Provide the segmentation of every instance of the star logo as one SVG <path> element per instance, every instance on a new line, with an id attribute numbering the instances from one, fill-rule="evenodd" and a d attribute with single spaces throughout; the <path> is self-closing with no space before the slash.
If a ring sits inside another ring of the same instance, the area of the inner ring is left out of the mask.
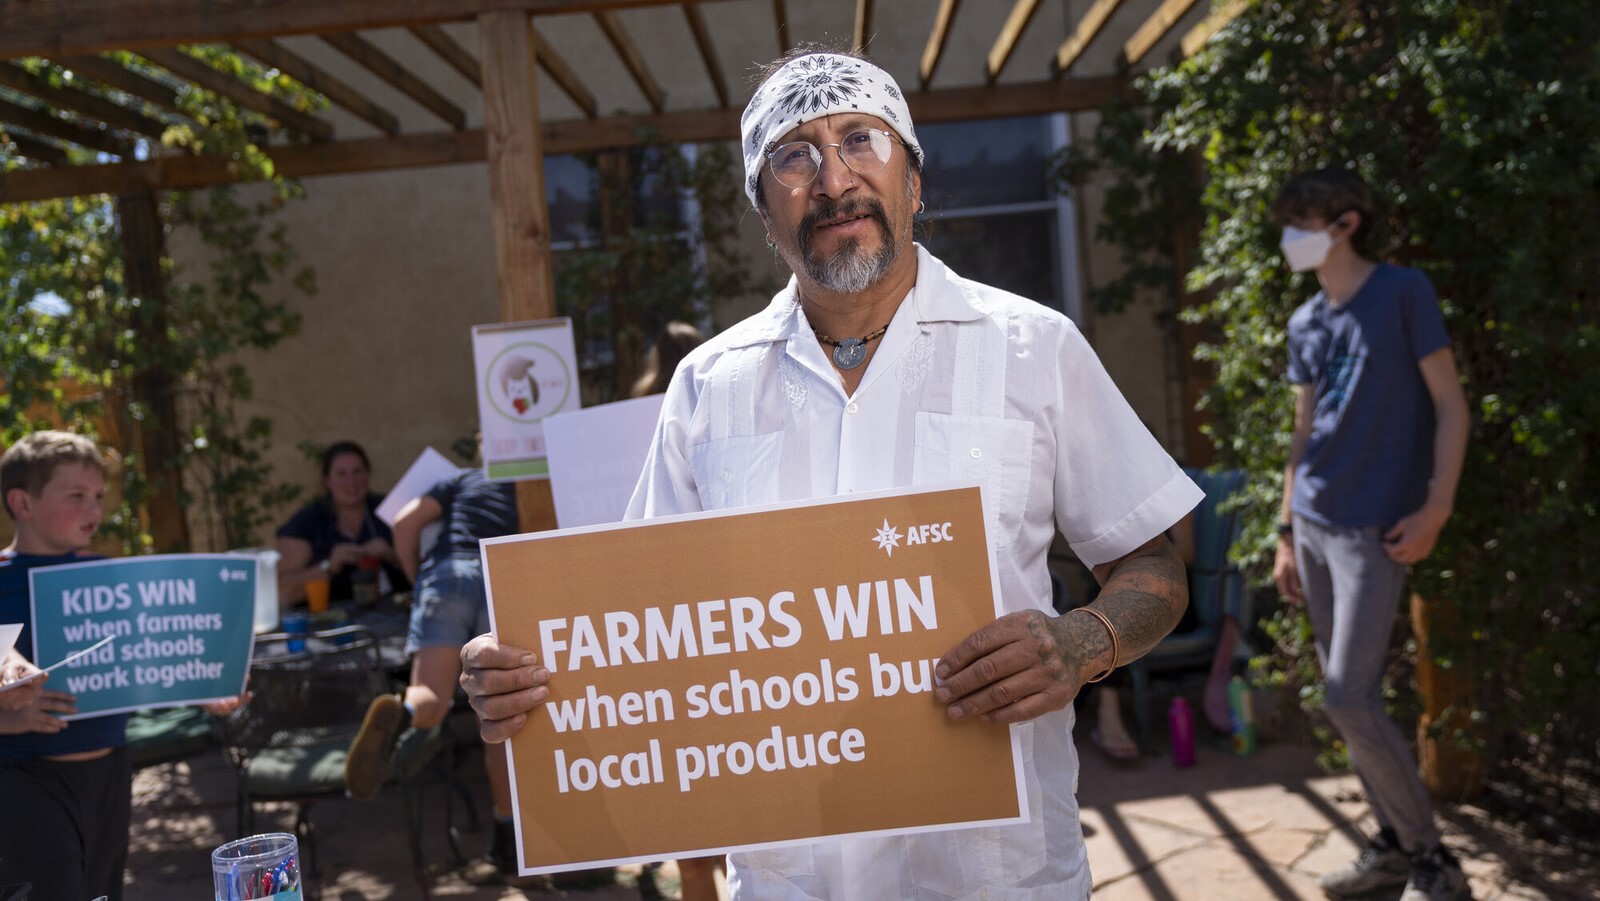
<path id="1" fill-rule="evenodd" d="M 885 518 L 882 528 L 878 529 L 874 539 L 875 543 L 891 557 L 894 549 L 899 547 L 901 535 Z"/>

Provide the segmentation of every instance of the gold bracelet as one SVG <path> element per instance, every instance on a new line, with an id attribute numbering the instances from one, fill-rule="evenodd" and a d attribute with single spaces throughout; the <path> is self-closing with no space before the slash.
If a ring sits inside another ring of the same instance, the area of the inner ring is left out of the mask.
<path id="1" fill-rule="evenodd" d="M 1108 677 L 1116 668 L 1120 661 L 1120 641 L 1118 635 L 1109 618 L 1099 611 L 1087 606 L 1075 608 L 1072 612 L 1083 612 L 1091 615 L 1100 621 L 1106 629 L 1110 637 L 1112 650 L 1112 662 L 1106 670 L 1087 680 L 1085 684 L 1101 681 Z"/>

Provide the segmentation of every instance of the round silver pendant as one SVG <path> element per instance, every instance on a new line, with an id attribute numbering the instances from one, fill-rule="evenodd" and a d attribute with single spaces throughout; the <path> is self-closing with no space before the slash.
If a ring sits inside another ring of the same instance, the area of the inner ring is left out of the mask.
<path id="1" fill-rule="evenodd" d="M 866 345 L 864 340 L 860 338 L 849 338 L 839 340 L 833 350 L 832 355 L 833 365 L 842 370 L 854 369 L 862 363 L 866 355 Z"/>

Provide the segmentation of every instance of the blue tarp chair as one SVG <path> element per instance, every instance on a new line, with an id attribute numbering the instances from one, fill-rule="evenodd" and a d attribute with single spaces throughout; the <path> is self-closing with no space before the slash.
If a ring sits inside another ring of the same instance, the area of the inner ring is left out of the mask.
<path id="1" fill-rule="evenodd" d="M 1228 559 L 1229 550 L 1237 540 L 1243 523 L 1237 513 L 1220 511 L 1222 504 L 1244 485 L 1244 474 L 1236 470 L 1213 471 L 1190 469 L 1184 470 L 1206 494 L 1193 515 L 1195 553 L 1189 568 L 1191 600 L 1197 619 L 1194 630 L 1168 635 L 1148 654 L 1128 666 L 1133 688 L 1133 702 L 1141 746 L 1148 751 L 1151 728 L 1151 707 L 1154 702 L 1150 677 L 1154 673 L 1201 669 L 1218 662 L 1222 667 L 1225 712 L 1225 682 L 1235 649 L 1237 630 L 1251 626 L 1248 594 L 1241 571 Z M 1209 695 L 1215 693 L 1208 685 L 1208 703 L 1204 706 L 1214 726 L 1226 730 L 1226 718 L 1220 724 Z"/>

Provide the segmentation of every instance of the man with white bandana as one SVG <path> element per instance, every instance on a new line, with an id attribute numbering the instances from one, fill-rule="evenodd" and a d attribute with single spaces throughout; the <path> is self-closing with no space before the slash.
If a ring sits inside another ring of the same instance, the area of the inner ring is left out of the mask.
<path id="1" fill-rule="evenodd" d="M 920 207 L 923 156 L 904 99 L 890 74 L 860 57 L 807 50 L 780 62 L 754 94 L 741 120 L 747 191 L 773 246 L 795 275 L 764 311 L 724 331 L 685 358 L 668 389 L 655 441 L 627 515 L 642 518 L 967 479 L 980 481 L 1005 614 L 949 651 L 939 662 L 937 698 L 949 716 L 976 729 L 1016 728 L 1022 745 L 1031 820 L 1026 824 L 886 837 L 853 837 L 731 855 L 730 883 L 735 899 L 851 899 L 1084 899 L 1091 886 L 1075 797 L 1078 763 L 1071 739 L 1073 698 L 1085 683 L 1147 652 L 1176 624 L 1188 600 L 1183 567 L 1162 533 L 1200 501 L 1201 493 L 1142 426 L 1070 319 L 1040 304 L 961 278 L 912 241 L 912 222 Z M 517 731 L 547 695 L 548 674 L 532 653 L 480 636 L 463 649 L 463 684 L 480 716 L 485 741 L 501 741 Z M 1104 587 L 1093 605 L 1053 616 L 1046 553 L 1058 527 Z"/>

